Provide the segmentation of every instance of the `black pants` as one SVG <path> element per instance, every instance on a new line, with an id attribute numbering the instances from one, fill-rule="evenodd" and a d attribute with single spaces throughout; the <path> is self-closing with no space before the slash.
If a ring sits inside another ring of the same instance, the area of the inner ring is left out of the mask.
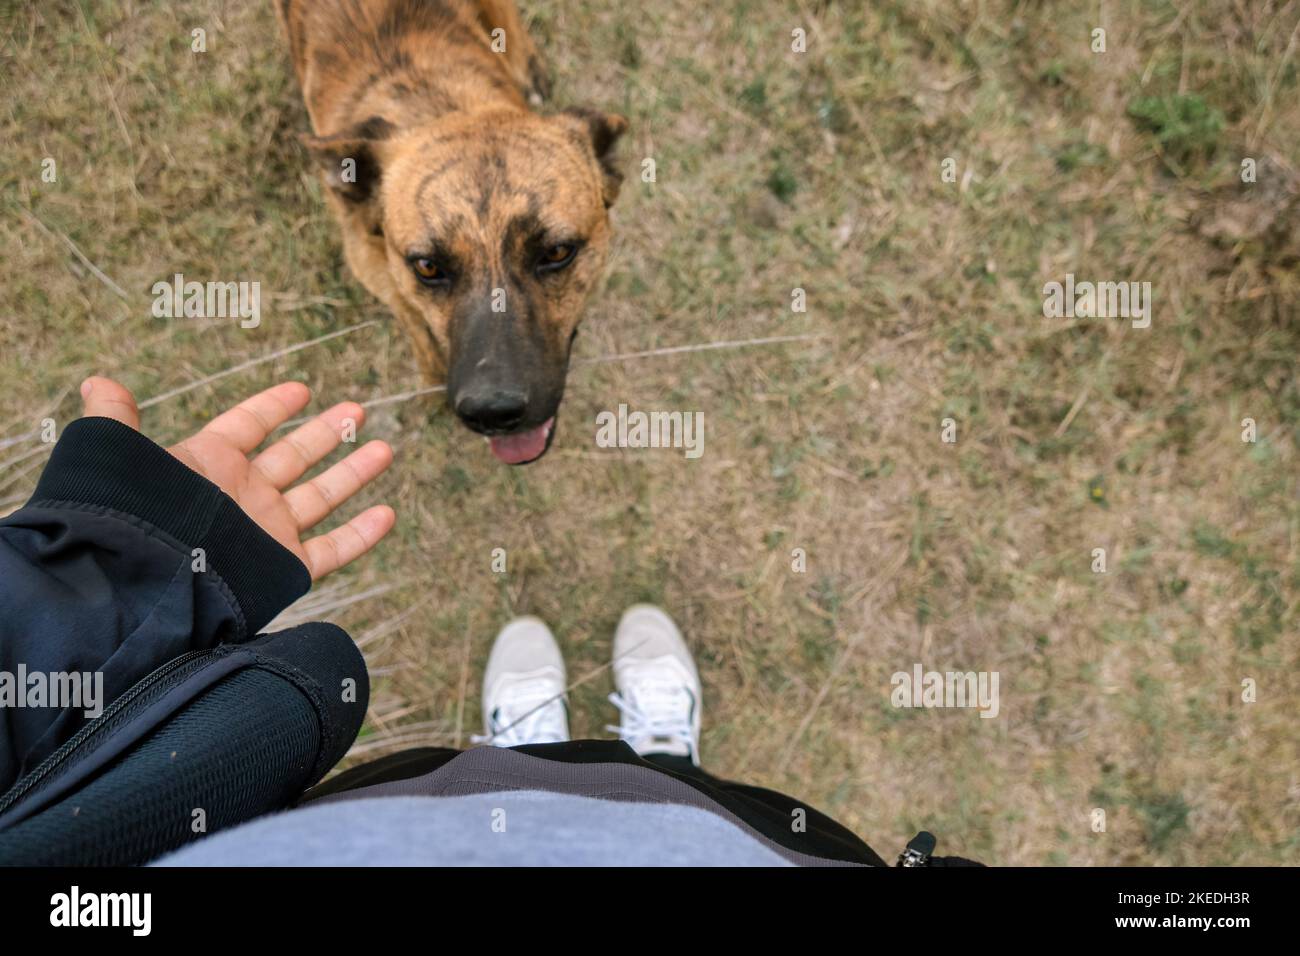
<path id="1" fill-rule="evenodd" d="M 672 776 L 698 790 L 756 830 L 782 847 L 822 858 L 878 866 L 888 865 L 866 843 L 834 820 L 802 802 L 772 790 L 720 780 L 695 766 L 687 757 L 667 755 L 639 756 L 622 741 L 586 740 L 549 744 L 531 744 L 512 748 L 533 757 L 571 763 L 623 763 L 643 766 Z M 438 769 L 461 752 L 450 748 L 413 748 L 352 768 L 308 791 L 301 803 L 332 794 L 424 775 Z M 792 825 L 796 810 L 804 810 L 803 828 L 797 831 Z"/>

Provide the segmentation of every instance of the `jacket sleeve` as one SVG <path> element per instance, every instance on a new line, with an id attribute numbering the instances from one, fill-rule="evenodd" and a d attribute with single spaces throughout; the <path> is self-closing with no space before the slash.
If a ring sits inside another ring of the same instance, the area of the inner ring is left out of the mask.
<path id="1" fill-rule="evenodd" d="M 259 528 L 225 493 L 138 432 L 111 419 L 94 417 L 77 420 L 65 429 L 29 503 L 0 522 L 0 793 L 62 744 L 91 717 L 152 670 L 182 654 L 230 642 L 244 642 L 310 587 L 310 575 L 300 560 Z M 76 687 L 82 692 L 78 707 L 59 706 Z"/>

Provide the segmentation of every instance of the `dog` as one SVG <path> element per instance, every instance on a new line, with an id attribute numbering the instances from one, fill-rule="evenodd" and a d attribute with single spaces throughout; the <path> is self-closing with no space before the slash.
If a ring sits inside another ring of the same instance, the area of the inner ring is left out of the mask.
<path id="1" fill-rule="evenodd" d="M 550 93 L 546 69 L 511 0 L 276 0 L 313 132 L 302 139 L 322 177 L 329 206 L 342 229 L 345 260 L 358 280 L 398 318 L 412 342 L 422 377 L 430 384 L 446 384 L 447 402 L 465 426 L 488 437 L 493 455 L 511 465 L 539 459 L 552 444 L 572 346 L 586 301 L 602 278 L 611 236 L 609 212 L 623 181 L 613 153 L 628 121 L 619 115 L 581 107 L 544 115 L 534 110 Z"/>

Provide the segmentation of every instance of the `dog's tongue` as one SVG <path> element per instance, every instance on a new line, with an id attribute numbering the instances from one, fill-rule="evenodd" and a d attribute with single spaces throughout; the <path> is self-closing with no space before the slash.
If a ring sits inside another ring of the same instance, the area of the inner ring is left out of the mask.
<path id="1" fill-rule="evenodd" d="M 538 427 L 528 431 L 505 436 L 490 437 L 490 448 L 495 457 L 507 464 L 519 464 L 531 461 L 541 455 L 546 449 L 548 437 L 554 422 L 553 417 Z"/>

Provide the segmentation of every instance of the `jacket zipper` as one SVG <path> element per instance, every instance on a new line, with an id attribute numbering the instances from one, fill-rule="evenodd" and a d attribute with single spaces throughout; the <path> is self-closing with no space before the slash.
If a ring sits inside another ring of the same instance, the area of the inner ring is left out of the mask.
<path id="1" fill-rule="evenodd" d="M 15 804 L 58 771 L 73 755 L 77 750 L 89 742 L 92 737 L 112 730 L 124 710 L 161 681 L 183 669 L 197 660 L 215 654 L 212 649 L 186 652 L 154 670 L 138 681 L 109 705 L 101 716 L 84 726 L 32 771 L 20 780 L 0 798 L 0 819 Z"/>

